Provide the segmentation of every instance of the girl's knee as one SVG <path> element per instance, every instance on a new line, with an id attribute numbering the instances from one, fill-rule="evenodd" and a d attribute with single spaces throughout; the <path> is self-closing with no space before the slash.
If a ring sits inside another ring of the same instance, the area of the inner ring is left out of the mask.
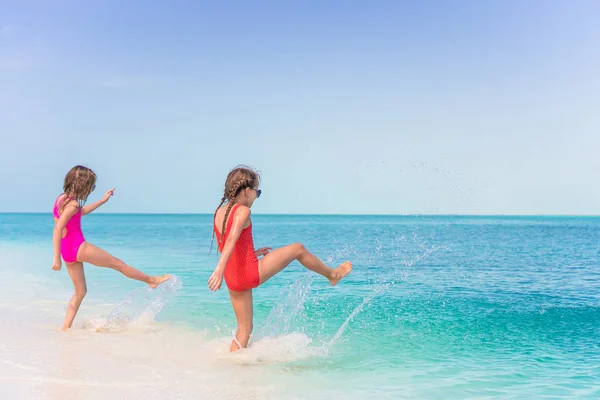
<path id="1" fill-rule="evenodd" d="M 301 243 L 293 243 L 294 249 L 297 255 L 299 256 L 303 254 L 307 251 L 303 244 Z"/>
<path id="2" fill-rule="evenodd" d="M 76 290 L 75 294 L 78 299 L 82 299 L 86 296 L 87 292 L 87 288 L 82 288 L 84 289 Z"/>

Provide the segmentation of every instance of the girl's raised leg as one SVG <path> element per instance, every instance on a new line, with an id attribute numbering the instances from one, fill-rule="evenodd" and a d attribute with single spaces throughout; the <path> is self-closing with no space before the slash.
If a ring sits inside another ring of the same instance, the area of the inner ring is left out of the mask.
<path id="1" fill-rule="evenodd" d="M 298 260 L 304 267 L 325 277 L 330 281 L 331 285 L 335 285 L 352 270 L 352 263 L 348 261 L 344 262 L 336 268 L 331 268 L 324 264 L 321 260 L 311 253 L 300 243 L 296 243 L 274 250 L 259 260 L 259 272 L 260 284 L 262 284 L 282 270 L 294 260 Z"/>
<path id="2" fill-rule="evenodd" d="M 121 260 L 113 256 L 107 252 L 85 241 L 78 250 L 77 258 L 79 262 L 85 262 L 97 266 L 110 268 L 120 272 L 128 278 L 144 282 L 154 288 L 169 279 L 171 275 L 155 276 L 150 276 L 126 264 Z"/>

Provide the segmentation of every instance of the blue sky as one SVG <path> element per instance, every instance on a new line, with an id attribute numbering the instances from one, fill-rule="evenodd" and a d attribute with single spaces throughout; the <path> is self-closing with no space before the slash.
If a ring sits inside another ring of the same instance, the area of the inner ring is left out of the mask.
<path id="1" fill-rule="evenodd" d="M 67 169 L 80 162 L 92 167 L 99 175 L 98 192 L 114 187 L 118 190 L 104 212 L 212 212 L 218 203 L 227 171 L 240 162 L 252 165 L 262 172 L 264 196 L 255 204 L 255 213 L 328 213 L 589 214 L 600 215 L 599 155 L 600 141 L 600 2 L 594 1 L 344 1 L 265 2 L 11 1 L 0 1 L 0 211 L 50 211 Z"/>

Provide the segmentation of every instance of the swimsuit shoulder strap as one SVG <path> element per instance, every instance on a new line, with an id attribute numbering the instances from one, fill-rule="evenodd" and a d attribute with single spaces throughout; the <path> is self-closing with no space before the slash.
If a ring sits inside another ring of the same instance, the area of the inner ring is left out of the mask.
<path id="1" fill-rule="evenodd" d="M 63 193 L 64 194 L 59 195 L 55 203 L 55 208 L 57 211 L 59 207 L 66 201 L 76 200 L 76 199 L 70 196 L 68 196 Z M 78 203 L 77 209 L 78 208 L 80 208 Z M 61 198 L 62 195 L 62 200 Z"/>
<path id="2" fill-rule="evenodd" d="M 233 218 L 236 212 L 240 205 L 241 204 L 234 204 L 229 214 L 227 224 L 226 231 L 229 231 L 233 222 Z"/>

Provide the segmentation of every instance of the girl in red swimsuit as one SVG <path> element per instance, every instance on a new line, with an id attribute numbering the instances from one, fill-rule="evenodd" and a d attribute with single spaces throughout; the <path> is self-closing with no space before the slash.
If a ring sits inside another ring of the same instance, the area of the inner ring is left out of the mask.
<path id="1" fill-rule="evenodd" d="M 53 213 L 55 224 L 53 235 L 54 261 L 52 269 L 58 271 L 62 268 L 61 255 L 66 264 L 68 272 L 76 290 L 69 303 L 62 330 L 70 328 L 87 290 L 83 266 L 83 262 L 98 266 L 111 268 L 132 279 L 142 281 L 154 288 L 169 279 L 170 275 L 156 276 L 150 276 L 128 265 L 101 249 L 85 241 L 81 228 L 81 217 L 90 213 L 105 203 L 114 194 L 114 189 L 107 191 L 101 201 L 85 206 L 83 205 L 95 187 L 96 175 L 91 169 L 79 165 L 72 168 L 66 175 L 63 186 L 64 192 L 55 200 Z"/>
<path id="2" fill-rule="evenodd" d="M 314 255 L 308 251 L 299 242 L 272 251 L 269 247 L 254 249 L 252 234 L 252 225 L 250 217 L 250 209 L 255 200 L 261 195 L 258 173 L 246 167 L 237 167 L 228 174 L 225 184 L 224 194 L 214 216 L 214 225 L 213 229 L 218 241 L 218 249 L 221 253 L 217 266 L 207 282 L 211 292 L 220 289 L 224 276 L 237 321 L 238 329 L 231 344 L 230 351 L 235 351 L 247 346 L 253 326 L 253 310 L 252 289 L 262 284 L 282 270 L 294 260 L 298 260 L 306 268 L 327 278 L 333 286 L 351 271 L 352 265 L 348 260 L 336 268 L 330 268 Z"/>

